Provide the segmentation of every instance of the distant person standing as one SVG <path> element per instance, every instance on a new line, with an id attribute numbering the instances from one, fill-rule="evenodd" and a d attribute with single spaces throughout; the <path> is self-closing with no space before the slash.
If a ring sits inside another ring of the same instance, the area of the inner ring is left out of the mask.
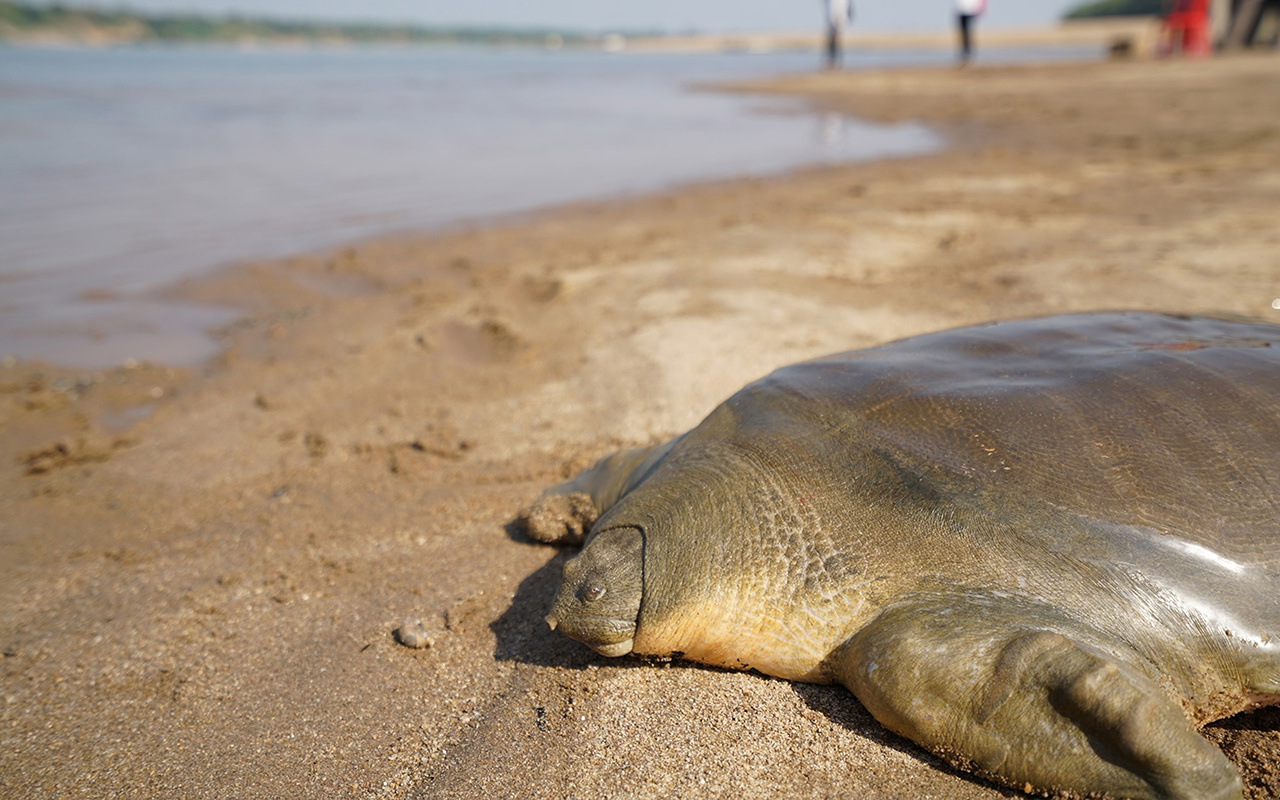
<path id="1" fill-rule="evenodd" d="M 971 61 L 973 51 L 972 40 L 972 27 L 977 17 L 986 10 L 986 0 L 956 0 L 957 19 L 960 41 L 960 64 L 965 65 Z"/>
<path id="2" fill-rule="evenodd" d="M 825 0 L 827 15 L 827 30 L 826 63 L 828 69 L 834 69 L 839 65 L 841 57 L 841 39 L 847 22 L 851 22 L 853 18 L 853 9 L 852 0 Z"/>

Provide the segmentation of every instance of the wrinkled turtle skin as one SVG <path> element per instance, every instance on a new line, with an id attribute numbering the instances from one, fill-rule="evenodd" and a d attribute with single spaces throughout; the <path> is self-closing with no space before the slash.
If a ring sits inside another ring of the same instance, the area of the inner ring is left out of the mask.
<path id="1" fill-rule="evenodd" d="M 1015 787 L 1083 795 L 1204 800 L 1241 797 L 1241 780 L 1231 763 L 1196 731 L 1209 721 L 1280 700 L 1280 326 L 1140 313 L 1107 313 L 993 324 L 927 335 L 785 367 L 737 392 L 693 430 L 661 446 L 616 454 L 544 495 L 526 515 L 529 531 L 540 539 L 572 538 L 576 528 L 590 528 L 582 552 L 568 564 L 549 624 L 605 654 L 674 656 L 801 681 L 844 684 L 885 726 L 969 769 Z"/>

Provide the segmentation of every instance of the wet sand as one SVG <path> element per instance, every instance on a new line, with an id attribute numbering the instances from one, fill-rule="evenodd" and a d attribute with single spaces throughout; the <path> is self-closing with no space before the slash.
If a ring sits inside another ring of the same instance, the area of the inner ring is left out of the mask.
<path id="1" fill-rule="evenodd" d="M 799 93 L 874 120 L 925 118 L 952 134 L 956 146 L 936 155 L 694 187 L 644 199 L 574 206 L 493 227 L 364 243 L 333 253 L 244 266 L 174 290 L 174 297 L 247 304 L 246 317 L 221 332 L 227 352 L 203 369 L 184 372 L 139 363 L 88 374 L 23 363 L 0 366 L 0 773 L 4 797 L 729 797 L 991 798 L 1018 795 L 954 771 L 878 726 L 842 688 L 808 686 L 688 665 L 605 659 L 549 632 L 543 622 L 566 553 L 524 540 L 512 519 L 543 488 L 618 446 L 648 443 L 685 430 L 740 385 L 786 362 L 965 323 L 1067 311 L 1125 308 L 1239 314 L 1280 322 L 1280 119 L 1280 59 L 1273 56 L 1176 63 L 1134 63 L 795 76 L 761 88 Z M 1217 722 L 1205 731 L 1243 770 L 1251 799 L 1280 795 L 1280 708 Z M 401 647 L 391 632 L 407 616 L 422 618 L 432 646 Z"/>

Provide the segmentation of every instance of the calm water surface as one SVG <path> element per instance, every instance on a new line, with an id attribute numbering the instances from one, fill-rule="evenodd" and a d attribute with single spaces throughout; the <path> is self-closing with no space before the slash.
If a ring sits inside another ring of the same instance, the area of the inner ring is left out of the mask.
<path id="1" fill-rule="evenodd" d="M 782 171 L 799 165 L 913 154 L 941 146 L 938 137 L 918 124 L 879 126 L 805 111 L 798 101 L 691 91 L 690 85 L 812 69 L 814 54 L 625 56 L 588 52 L 458 49 L 305 51 L 163 48 L 52 50 L 0 48 L 0 353 L 94 367 L 132 356 L 175 363 L 197 362 L 215 350 L 203 330 L 230 319 L 230 312 L 157 301 L 150 296 L 161 285 L 238 260 L 313 250 L 380 233 L 446 225 L 585 198 L 642 192 L 694 180 Z"/>

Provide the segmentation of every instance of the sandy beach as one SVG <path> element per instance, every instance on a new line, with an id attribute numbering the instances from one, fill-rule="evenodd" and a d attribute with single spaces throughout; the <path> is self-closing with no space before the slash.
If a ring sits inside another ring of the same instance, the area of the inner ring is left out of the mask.
<path id="1" fill-rule="evenodd" d="M 245 317 L 219 332 L 226 352 L 197 371 L 134 363 L 92 373 L 16 361 L 0 364 L 0 794 L 6 797 L 257 798 L 672 798 L 995 798 L 1021 795 L 960 773 L 880 727 L 842 687 L 808 686 L 685 664 L 606 659 L 549 631 L 543 621 L 568 552 L 526 540 L 513 519 L 543 489 L 615 448 L 654 442 L 686 430 L 740 385 L 796 360 L 967 323 L 1079 310 L 1138 309 L 1242 315 L 1280 323 L 1280 117 L 1280 57 L 1251 55 L 1202 61 L 1109 63 L 797 75 L 745 90 L 802 93 L 822 105 L 876 120 L 926 119 L 955 143 L 939 154 L 690 187 L 656 196 L 567 207 L 500 224 L 359 243 L 335 252 L 246 265 L 173 288 L 172 298 L 241 305 Z M 1243 770 L 1248 798 L 1280 797 L 1280 707 L 1212 723 L 1204 732 Z M 432 646 L 407 649 L 391 633 L 408 616 L 422 619 Z"/>

